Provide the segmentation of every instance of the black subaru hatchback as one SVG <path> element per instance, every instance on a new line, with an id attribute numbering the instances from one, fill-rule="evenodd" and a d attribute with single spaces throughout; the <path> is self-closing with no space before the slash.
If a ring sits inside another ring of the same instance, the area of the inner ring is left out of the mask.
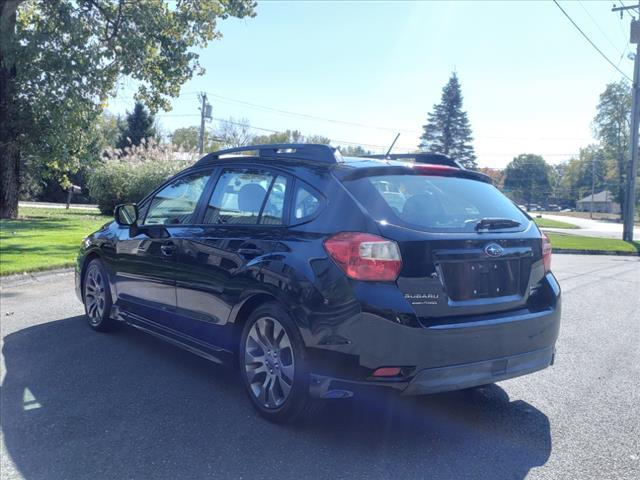
<path id="1" fill-rule="evenodd" d="M 115 220 L 83 240 L 76 268 L 76 287 L 93 330 L 107 331 L 122 321 L 213 361 L 237 366 L 252 404 L 269 420 L 287 422 L 301 415 L 313 399 L 350 397 L 363 386 L 386 386 L 410 395 L 470 388 L 541 370 L 553 363 L 560 322 L 560 288 L 550 269 L 551 245 L 529 217 L 492 186 L 487 176 L 463 168 L 449 157 L 433 154 L 392 155 L 384 158 L 344 158 L 331 146 L 306 144 L 253 146 L 213 152 L 163 184 L 139 203 L 116 206 Z"/>

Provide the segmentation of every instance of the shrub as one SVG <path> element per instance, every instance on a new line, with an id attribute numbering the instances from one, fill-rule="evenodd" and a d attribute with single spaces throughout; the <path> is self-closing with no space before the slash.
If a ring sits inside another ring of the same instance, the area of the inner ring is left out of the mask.
<path id="1" fill-rule="evenodd" d="M 111 150 L 106 153 L 107 157 L 89 176 L 88 186 L 91 197 L 96 201 L 101 212 L 105 214 L 112 214 L 115 206 L 121 203 L 131 203 L 138 202 L 169 177 L 190 165 L 195 161 L 196 157 L 194 153 L 177 150 L 171 145 L 161 145 L 150 143 L 118 150 Z"/>

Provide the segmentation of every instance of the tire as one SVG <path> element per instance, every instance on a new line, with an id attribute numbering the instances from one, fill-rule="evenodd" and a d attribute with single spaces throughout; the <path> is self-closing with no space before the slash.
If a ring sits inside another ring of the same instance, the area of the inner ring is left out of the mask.
<path id="1" fill-rule="evenodd" d="M 312 402 L 309 392 L 309 375 L 307 370 L 306 353 L 302 339 L 297 327 L 290 316 L 279 304 L 270 302 L 260 306 L 251 313 L 242 331 L 239 352 L 239 372 L 248 395 L 253 405 L 264 418 L 275 423 L 291 423 L 301 418 L 308 410 Z"/>
<path id="2" fill-rule="evenodd" d="M 85 270 L 83 280 L 83 301 L 87 320 L 90 327 L 97 331 L 104 332 L 113 330 L 117 322 L 110 317 L 112 302 L 108 277 L 105 268 L 100 259 L 93 259 L 88 265 Z"/>

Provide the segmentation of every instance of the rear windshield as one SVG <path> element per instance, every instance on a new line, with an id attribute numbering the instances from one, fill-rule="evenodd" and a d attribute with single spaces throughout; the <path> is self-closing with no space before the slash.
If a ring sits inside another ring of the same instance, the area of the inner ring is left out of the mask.
<path id="1" fill-rule="evenodd" d="M 457 232 L 474 231 L 477 223 L 484 218 L 496 218 L 512 220 L 521 224 L 509 230 L 521 230 L 529 223 L 527 217 L 506 197 L 492 185 L 480 181 L 454 177 L 417 175 L 381 175 L 361 178 L 345 182 L 346 186 L 365 207 L 376 220 L 385 220 L 390 223 L 403 225 L 416 229 L 432 231 Z"/>

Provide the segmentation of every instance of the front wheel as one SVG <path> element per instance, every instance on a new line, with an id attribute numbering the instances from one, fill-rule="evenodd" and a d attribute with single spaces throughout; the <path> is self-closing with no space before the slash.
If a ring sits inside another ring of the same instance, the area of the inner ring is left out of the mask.
<path id="1" fill-rule="evenodd" d="M 309 376 L 307 370 L 304 344 L 295 324 L 287 312 L 277 303 L 268 303 L 259 307 L 251 314 L 244 327 L 241 338 L 239 352 L 240 373 L 252 403 L 262 416 L 271 421 L 279 423 L 287 423 L 295 421 L 307 410 L 311 402 L 309 394 Z"/>
<path id="2" fill-rule="evenodd" d="M 115 321 L 110 316 L 112 303 L 109 282 L 107 274 L 102 262 L 98 259 L 93 259 L 87 267 L 84 275 L 83 288 L 83 301 L 88 322 L 92 329 L 99 331 L 109 331 L 114 327 Z"/>

